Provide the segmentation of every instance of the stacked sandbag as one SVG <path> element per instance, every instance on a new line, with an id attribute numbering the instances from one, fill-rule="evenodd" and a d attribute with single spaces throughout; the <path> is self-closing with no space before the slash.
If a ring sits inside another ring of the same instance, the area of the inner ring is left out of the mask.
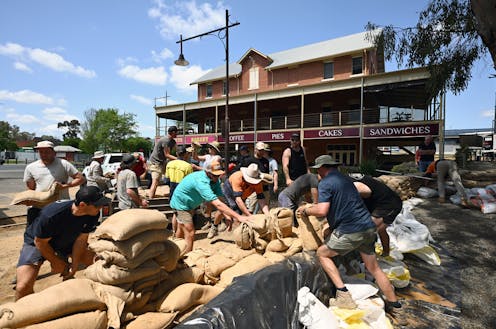
<path id="1" fill-rule="evenodd" d="M 29 326 L 29 328 L 48 328 L 52 329 L 75 328 L 73 329 L 107 328 L 107 316 L 105 311 L 107 307 L 103 300 L 95 293 L 94 289 L 95 283 L 86 279 L 72 279 L 50 287 L 40 292 L 28 295 L 15 302 L 7 303 L 0 306 L 0 328 L 19 328 Z"/>
<path id="2" fill-rule="evenodd" d="M 423 184 L 422 179 L 417 178 L 408 176 L 390 175 L 382 175 L 377 178 L 398 194 L 403 201 L 413 197 L 416 195 L 417 191 Z"/>
<path id="3" fill-rule="evenodd" d="M 168 222 L 164 214 L 156 210 L 140 209 L 127 209 L 113 214 L 98 227 L 90 239 L 89 248 L 96 253 L 97 261 L 86 269 L 84 273 L 85 277 L 101 285 L 97 286 L 98 293 L 111 298 L 116 297 L 118 301 L 122 301 L 122 307 L 118 308 L 120 315 L 133 314 L 141 314 L 149 301 L 156 287 L 169 278 L 169 273 L 176 269 L 181 252 L 179 246 L 172 241 L 167 240 L 172 233 L 166 229 Z"/>
<path id="4" fill-rule="evenodd" d="M 314 216 L 308 216 L 298 212 L 296 216 L 298 223 L 298 235 L 302 242 L 302 246 L 303 250 L 308 251 L 315 251 L 322 243 L 324 239 L 323 236 L 323 227 L 327 221 L 323 219 L 320 219 Z M 307 208 L 312 206 L 310 203 L 304 206 L 308 207 Z"/>

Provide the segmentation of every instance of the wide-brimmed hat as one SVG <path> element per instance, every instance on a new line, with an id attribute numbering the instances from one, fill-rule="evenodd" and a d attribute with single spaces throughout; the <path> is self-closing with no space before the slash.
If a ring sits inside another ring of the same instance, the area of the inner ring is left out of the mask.
<path id="1" fill-rule="evenodd" d="M 216 153 L 220 153 L 220 143 L 216 141 L 214 141 L 212 142 L 207 144 L 209 148 L 210 147 L 214 149 L 218 152 Z"/>
<path id="2" fill-rule="evenodd" d="M 207 166 L 205 170 L 210 173 L 216 176 L 219 176 L 224 174 L 224 172 L 220 163 L 218 160 L 212 160 Z"/>
<path id="3" fill-rule="evenodd" d="M 334 166 L 339 165 L 342 163 L 334 161 L 333 157 L 329 155 L 321 155 L 315 159 L 315 165 L 310 167 L 311 168 L 317 169 L 321 167 L 323 165 L 327 165 Z"/>
<path id="4" fill-rule="evenodd" d="M 94 186 L 83 186 L 77 192 L 75 197 L 75 201 L 78 205 L 81 201 L 89 205 L 102 206 L 110 204 L 111 200 L 104 195 L 98 187 Z"/>
<path id="5" fill-rule="evenodd" d="M 35 149 L 44 148 L 50 148 L 54 149 L 54 146 L 53 142 L 49 141 L 42 141 L 38 142 L 35 148 Z"/>
<path id="6" fill-rule="evenodd" d="M 251 184 L 257 184 L 261 182 L 262 178 L 260 170 L 258 169 L 258 165 L 254 163 L 253 163 L 246 167 L 241 167 L 240 169 L 242 173 L 243 177 L 245 181 Z"/>
<path id="7" fill-rule="evenodd" d="M 91 158 L 95 159 L 102 158 L 105 156 L 103 151 L 95 151 L 93 157 Z"/>

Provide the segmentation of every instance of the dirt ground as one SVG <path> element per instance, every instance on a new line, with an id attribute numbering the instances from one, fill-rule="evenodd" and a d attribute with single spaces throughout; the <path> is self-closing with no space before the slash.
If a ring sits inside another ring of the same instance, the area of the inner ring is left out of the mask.
<path id="1" fill-rule="evenodd" d="M 435 199 L 428 199 L 414 208 L 413 212 L 418 220 L 428 226 L 435 241 L 434 246 L 440 255 L 443 263 L 439 267 L 428 265 L 424 262 L 407 257 L 406 261 L 409 266 L 412 277 L 412 285 L 406 289 L 399 290 L 398 293 L 407 298 L 412 309 L 411 317 L 418 319 L 417 323 L 408 328 L 496 328 L 496 261 L 493 257 L 496 253 L 496 230 L 495 226 L 496 214 L 483 214 L 478 210 L 461 208 L 452 204 L 438 204 Z M 24 225 L 12 227 L 0 227 L 0 243 L 3 251 L 0 260 L 0 305 L 13 300 L 14 292 L 11 282 L 14 277 L 16 264 L 23 238 Z M 62 281 L 57 275 L 51 275 L 49 265 L 44 263 L 34 290 L 38 291 Z M 198 231 L 196 248 L 207 247 L 206 231 Z"/>

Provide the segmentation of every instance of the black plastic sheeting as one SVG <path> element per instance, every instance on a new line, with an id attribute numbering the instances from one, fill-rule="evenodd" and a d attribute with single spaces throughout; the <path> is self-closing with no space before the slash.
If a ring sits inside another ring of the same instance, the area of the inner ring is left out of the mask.
<path id="1" fill-rule="evenodd" d="M 327 301 L 330 296 L 332 284 L 320 265 L 314 253 L 305 252 L 278 263 L 267 267 L 257 272 L 239 277 L 218 296 L 198 310 L 176 327 L 184 329 L 197 328 L 232 328 L 241 329 L 246 328 L 271 329 L 302 328 L 298 320 L 298 313 L 297 292 L 301 287 L 306 286 L 322 301 Z"/>

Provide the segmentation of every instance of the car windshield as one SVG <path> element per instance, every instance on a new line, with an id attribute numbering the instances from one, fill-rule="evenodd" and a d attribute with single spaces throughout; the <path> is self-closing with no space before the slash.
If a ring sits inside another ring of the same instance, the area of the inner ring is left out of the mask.
<path id="1" fill-rule="evenodd" d="M 108 163 L 120 163 L 122 160 L 122 155 L 112 155 L 110 158 Z"/>

